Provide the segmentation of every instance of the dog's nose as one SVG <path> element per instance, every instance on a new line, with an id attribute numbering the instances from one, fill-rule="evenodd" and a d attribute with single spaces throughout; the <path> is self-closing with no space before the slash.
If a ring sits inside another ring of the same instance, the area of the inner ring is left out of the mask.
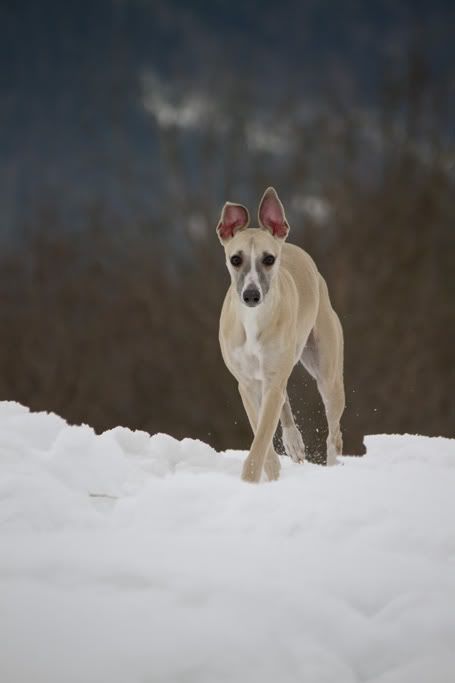
<path id="1" fill-rule="evenodd" d="M 255 306 L 259 303 L 260 299 L 260 293 L 258 289 L 254 287 L 248 287 L 243 293 L 243 300 L 245 304 L 251 307 Z"/>

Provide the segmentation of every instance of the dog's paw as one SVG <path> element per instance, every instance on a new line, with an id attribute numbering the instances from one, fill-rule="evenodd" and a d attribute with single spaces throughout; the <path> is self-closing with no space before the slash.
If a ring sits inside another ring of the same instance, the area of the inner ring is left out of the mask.
<path id="1" fill-rule="evenodd" d="M 277 453 L 274 450 L 271 455 L 269 454 L 264 465 L 264 469 L 267 476 L 270 481 L 278 480 L 280 475 L 281 465 L 279 457 Z"/>
<path id="2" fill-rule="evenodd" d="M 305 448 L 302 437 L 299 430 L 296 428 L 283 429 L 283 445 L 288 456 L 296 463 L 303 463 L 305 458 Z"/>
<path id="3" fill-rule="evenodd" d="M 337 458 L 337 454 L 333 452 L 328 452 L 327 456 L 327 460 L 326 463 L 328 467 L 331 467 L 344 464 L 342 461 Z"/>
<path id="4" fill-rule="evenodd" d="M 259 483 L 261 476 L 261 470 L 262 468 L 258 466 L 255 460 L 251 458 L 250 454 L 246 459 L 243 466 L 242 473 L 241 477 L 243 481 L 251 483 Z"/>
<path id="5" fill-rule="evenodd" d="M 338 460 L 337 457 L 342 455 L 342 438 L 340 432 L 335 439 L 331 439 L 330 434 L 327 440 L 327 466 L 342 465 L 342 461 Z"/>
<path id="6" fill-rule="evenodd" d="M 334 467 L 341 463 L 339 463 L 335 457 L 335 459 L 327 458 L 327 459 L 326 463 L 327 467 Z"/>

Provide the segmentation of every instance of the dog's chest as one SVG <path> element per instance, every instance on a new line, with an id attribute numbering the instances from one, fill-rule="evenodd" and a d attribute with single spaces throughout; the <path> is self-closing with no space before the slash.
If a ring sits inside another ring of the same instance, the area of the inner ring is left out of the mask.
<path id="1" fill-rule="evenodd" d="M 255 315 L 246 315 L 242 322 L 245 333 L 245 338 L 243 343 L 233 349 L 232 354 L 232 359 L 238 373 L 243 377 L 250 379 L 263 380 L 262 357 L 262 348 L 258 338 L 258 327 Z"/>

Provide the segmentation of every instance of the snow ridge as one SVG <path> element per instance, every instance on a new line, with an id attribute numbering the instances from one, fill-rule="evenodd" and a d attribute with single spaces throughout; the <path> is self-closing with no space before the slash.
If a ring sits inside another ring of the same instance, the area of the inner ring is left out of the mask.
<path id="1" fill-rule="evenodd" d="M 14 402 L 0 404 L 0 680 L 9 683 L 102 683 L 170 682 L 185 683 L 269 682 L 298 683 L 452 683 L 455 677 L 455 441 L 441 438 L 388 435 L 366 437 L 367 455 L 362 458 L 343 457 L 343 467 L 299 466 L 284 458 L 282 480 L 254 487 L 239 481 L 244 452 L 217 453 L 203 442 L 117 428 L 97 436 L 89 426 L 71 426 L 54 414 L 34 413 Z"/>

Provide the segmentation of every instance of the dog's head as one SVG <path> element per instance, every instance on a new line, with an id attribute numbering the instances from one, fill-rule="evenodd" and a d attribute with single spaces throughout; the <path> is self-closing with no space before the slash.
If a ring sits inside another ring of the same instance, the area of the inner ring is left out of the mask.
<path id="1" fill-rule="evenodd" d="M 261 200 L 258 212 L 259 228 L 249 228 L 249 212 L 243 205 L 228 202 L 224 205 L 217 228 L 217 232 L 226 254 L 226 264 L 241 301 L 245 306 L 254 307 L 263 302 L 279 267 L 282 246 L 289 232 L 289 228 L 283 206 L 274 188 L 268 187 Z"/>

